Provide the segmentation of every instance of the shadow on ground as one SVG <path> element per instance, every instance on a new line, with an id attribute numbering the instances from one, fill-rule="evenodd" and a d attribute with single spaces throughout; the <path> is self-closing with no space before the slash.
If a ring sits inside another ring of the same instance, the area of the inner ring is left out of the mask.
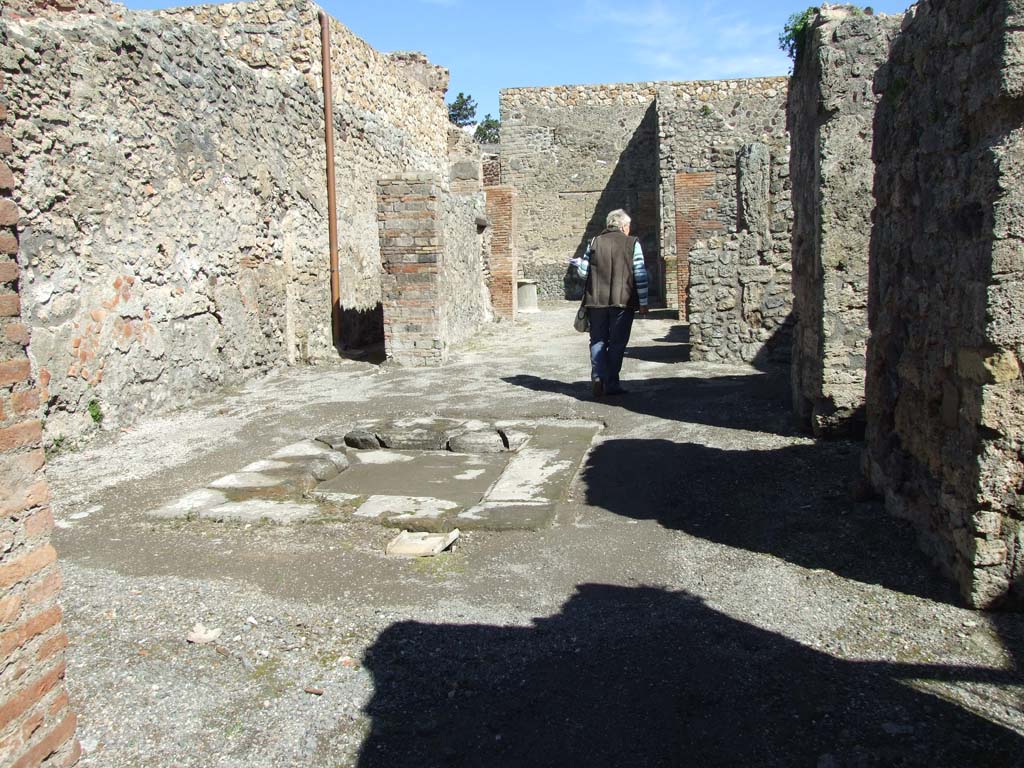
<path id="1" fill-rule="evenodd" d="M 406 621 L 389 627 L 368 652 L 365 664 L 374 677 L 375 694 L 365 710 L 373 722 L 357 763 L 362 768 L 418 766 L 837 766 L 1017 766 L 1024 741 L 1018 734 L 913 686 L 923 680 L 1012 682 L 1010 673 L 963 667 L 844 661 L 726 616 L 687 594 L 648 588 L 582 585 L 557 616 L 537 619 L 531 627 L 441 626 Z"/>
<path id="2" fill-rule="evenodd" d="M 611 439 L 594 446 L 581 473 L 587 502 L 627 518 L 656 520 L 665 527 L 734 548 L 773 555 L 788 562 L 812 569 L 824 569 L 860 582 L 878 584 L 900 592 L 956 604 L 956 593 L 914 546 L 915 534 L 910 525 L 886 514 L 881 502 L 852 502 L 849 487 L 858 479 L 859 446 L 851 443 L 825 443 L 792 446 L 775 450 L 727 450 L 665 440 Z"/>
<path id="3" fill-rule="evenodd" d="M 748 375 L 734 375 L 704 378 L 692 377 L 647 378 L 622 382 L 628 390 L 628 395 L 601 400 L 606 404 L 641 414 L 669 420 L 727 428 L 791 435 L 797 434 L 796 424 L 788 407 L 788 384 L 784 376 L 777 373 L 761 372 Z M 582 400 L 593 400 L 590 381 L 565 382 L 526 374 L 520 374 L 502 378 L 507 383 L 534 391 L 562 394 Z M 663 353 L 652 347 L 640 347 L 629 351 L 631 357 L 654 360 Z"/>

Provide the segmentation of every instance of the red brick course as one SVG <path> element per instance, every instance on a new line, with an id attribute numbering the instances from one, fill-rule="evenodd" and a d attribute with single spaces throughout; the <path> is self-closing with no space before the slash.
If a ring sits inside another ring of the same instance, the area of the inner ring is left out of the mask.
<path id="1" fill-rule="evenodd" d="M 436 179 L 411 176 L 407 178 L 380 180 L 378 186 L 378 215 L 381 255 L 385 274 L 382 280 L 385 345 L 388 358 L 404 365 L 419 366 L 439 365 L 444 362 L 446 355 L 440 316 L 440 270 L 444 249 L 443 223 L 440 202 L 441 189 Z"/>
<path id="2" fill-rule="evenodd" d="M 511 320 L 515 320 L 517 309 L 517 266 L 513 242 L 513 211 L 514 191 L 512 187 L 504 186 L 492 186 L 485 189 L 487 214 L 492 230 L 491 248 L 489 265 L 490 275 L 488 287 L 490 291 L 493 311 L 496 315 Z"/>
<path id="3" fill-rule="evenodd" d="M 707 218 L 708 211 L 717 209 L 720 202 L 709 197 L 709 193 L 713 188 L 716 176 L 714 172 L 702 172 L 696 173 L 680 172 L 675 175 L 674 183 L 675 201 L 675 239 L 677 266 L 678 317 L 685 321 L 688 317 L 688 294 L 690 278 L 689 259 L 689 252 L 696 241 L 724 228 L 720 222 Z"/>
<path id="4" fill-rule="evenodd" d="M 76 724 L 64 685 L 66 636 L 61 624 L 62 613 L 58 600 L 61 583 L 56 552 L 48 540 L 54 524 L 49 502 L 39 409 L 45 395 L 46 371 L 40 371 L 36 382 L 27 354 L 31 331 L 20 317 L 18 241 L 15 229 L 20 214 L 9 195 L 17 180 L 6 163 L 0 162 L 0 668 L 7 671 L 0 678 L 0 765 L 9 768 L 34 768 L 38 766 L 73 766 L 81 753 L 74 735 Z M 11 153 L 10 136 L 0 135 L 0 155 Z M 6 109 L 0 101 L 0 122 L 6 118 Z"/>

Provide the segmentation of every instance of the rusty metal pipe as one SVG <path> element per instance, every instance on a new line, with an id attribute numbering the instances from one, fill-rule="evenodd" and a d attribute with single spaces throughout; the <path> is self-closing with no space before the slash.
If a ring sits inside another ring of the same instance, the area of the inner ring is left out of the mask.
<path id="1" fill-rule="evenodd" d="M 333 117 L 329 18 L 325 11 L 319 9 L 318 13 L 321 35 L 322 72 L 325 124 L 326 165 L 329 229 L 330 271 L 330 281 L 332 316 L 332 340 L 336 349 L 341 350 L 341 329 L 340 280 L 338 246 Z"/>

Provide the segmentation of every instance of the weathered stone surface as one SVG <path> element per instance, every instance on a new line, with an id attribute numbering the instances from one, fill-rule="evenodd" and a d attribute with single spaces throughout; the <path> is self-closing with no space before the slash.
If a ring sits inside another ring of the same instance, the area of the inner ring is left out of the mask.
<path id="1" fill-rule="evenodd" d="M 414 427 L 406 428 L 393 428 L 380 431 L 378 435 L 381 445 L 386 448 L 396 450 L 435 451 L 445 450 L 448 440 L 448 432 L 444 430 Z"/>
<path id="2" fill-rule="evenodd" d="M 557 502 L 565 499 L 569 485 L 600 426 L 589 422 L 515 422 L 515 428 L 507 421 L 501 427 L 519 453 L 504 449 L 505 443 L 497 429 L 475 421 L 465 423 L 466 435 L 496 435 L 503 452 L 480 454 L 428 451 L 362 451 L 354 455 L 354 466 L 347 472 L 318 486 L 315 496 L 358 518 L 375 521 L 386 526 L 418 531 L 448 531 L 457 527 L 466 530 L 532 530 L 551 523 Z"/>
<path id="3" fill-rule="evenodd" d="M 873 205 L 871 153 L 873 122 L 878 99 L 872 91 L 874 78 L 886 61 L 890 44 L 898 31 L 903 16 L 867 16 L 845 8 L 829 8 L 813 18 L 795 70 L 790 91 L 788 118 L 793 145 L 790 161 L 795 219 L 793 238 L 793 310 L 795 317 L 791 378 L 794 408 L 802 424 L 820 436 L 847 436 L 861 434 L 864 428 L 864 379 L 867 329 L 868 253 Z"/>
<path id="4" fill-rule="evenodd" d="M 381 447 L 380 441 L 375 433 L 365 429 L 356 429 L 347 433 L 344 437 L 344 443 L 349 447 L 360 450 L 368 450 L 377 449 Z"/>
<path id="5" fill-rule="evenodd" d="M 516 530 L 537 530 L 552 524 L 556 510 L 555 504 L 544 502 L 526 503 L 484 502 L 461 512 L 455 517 L 454 524 L 462 530 L 489 530 L 493 531 Z"/>
<path id="6" fill-rule="evenodd" d="M 285 525 L 308 521 L 320 516 L 320 509 L 316 504 L 262 499 L 251 499 L 246 501 L 232 502 L 201 510 L 198 514 L 198 519 L 207 521 L 252 524 L 261 523 L 270 523 Z"/>
<path id="7" fill-rule="evenodd" d="M 658 87 L 659 171 L 662 180 L 660 222 L 668 305 L 679 309 L 680 317 L 690 321 L 691 358 L 708 361 L 787 362 L 790 345 L 790 232 L 792 221 L 790 198 L 788 138 L 785 129 L 786 80 L 781 77 L 704 83 L 664 83 Z"/>
<path id="8" fill-rule="evenodd" d="M 469 454 L 486 453 L 500 453 L 507 450 L 501 435 L 498 431 L 492 429 L 467 432 L 452 436 L 448 444 L 449 450 L 456 452 Z"/>
<path id="9" fill-rule="evenodd" d="M 431 451 L 446 450 L 449 438 L 455 432 L 463 428 L 463 421 L 443 418 L 414 418 L 384 423 L 374 428 L 381 446 L 392 450 Z"/>
<path id="10" fill-rule="evenodd" d="M 0 21 L 0 59 L 10 62 L 6 85 L 14 137 L 10 168 L 25 179 L 15 193 L 22 221 L 24 315 L 33 328 L 33 356 L 51 374 L 47 428 L 51 436 L 73 436 L 96 427 L 86 409 L 94 399 L 102 407 L 104 428 L 113 428 L 267 368 L 334 357 L 328 284 L 325 160 L 317 6 L 304 0 L 259 0 L 249 3 L 98 15 L 72 14 Z M 448 178 L 448 120 L 443 98 L 447 73 L 419 56 L 379 54 L 334 20 L 330 21 L 335 102 L 338 205 L 346 224 L 339 228 L 345 344 L 383 339 L 376 205 L 371 191 L 380 176 L 416 168 Z M 477 202 L 457 220 L 474 240 Z"/>
<path id="11" fill-rule="evenodd" d="M 506 460 L 504 455 L 465 455 L 446 452 L 424 452 L 408 451 L 401 453 L 409 460 L 399 463 L 365 463 L 358 461 L 367 455 L 360 453 L 354 466 L 331 481 L 320 485 L 317 491 L 336 491 L 359 496 L 382 496 L 409 498 L 418 497 L 442 499 L 453 502 L 457 508 L 465 508 L 479 501 L 505 468 Z"/>
<path id="12" fill-rule="evenodd" d="M 343 451 L 347 444 L 345 441 L 345 434 L 325 434 L 321 435 L 318 435 L 315 439 L 334 450 Z"/>
<path id="13" fill-rule="evenodd" d="M 911 9 L 875 82 L 878 93 L 874 141 L 876 207 L 871 238 L 867 396 L 868 432 L 867 471 L 891 513 L 909 519 L 918 530 L 919 541 L 960 588 L 965 600 L 978 607 L 1023 602 L 1024 554 L 1021 544 L 1024 425 L 1024 387 L 1018 363 L 1024 341 L 1024 299 L 1017 288 L 1024 277 L 1024 255 L 1019 245 L 1024 229 L 1018 212 L 1024 207 L 1023 137 L 1024 103 L 1017 64 L 1024 42 L 1016 31 L 1013 6 L 943 0 L 924 0 Z"/>
<path id="14" fill-rule="evenodd" d="M 738 154 L 737 176 L 738 182 L 738 214 L 737 229 L 746 230 L 768 243 L 771 236 L 771 201 L 770 197 L 771 175 L 771 158 L 769 148 L 761 142 L 753 142 L 742 147 Z"/>
<path id="15" fill-rule="evenodd" d="M 333 450 L 317 440 L 304 440 L 284 447 L 271 454 L 270 459 L 285 460 L 302 458 L 307 457 L 322 457 L 334 453 Z"/>
<path id="16" fill-rule="evenodd" d="M 147 512 L 147 516 L 158 519 L 196 519 L 202 511 L 218 506 L 227 502 L 228 498 L 224 492 L 210 489 L 198 489 L 166 505 Z"/>
<path id="17" fill-rule="evenodd" d="M 757 235 L 744 231 L 699 242 L 689 251 L 690 309 L 690 339 L 693 358 L 722 362 L 737 360 L 752 363 L 783 362 L 789 355 L 790 300 L 789 273 L 779 265 L 771 265 L 774 257 Z"/>

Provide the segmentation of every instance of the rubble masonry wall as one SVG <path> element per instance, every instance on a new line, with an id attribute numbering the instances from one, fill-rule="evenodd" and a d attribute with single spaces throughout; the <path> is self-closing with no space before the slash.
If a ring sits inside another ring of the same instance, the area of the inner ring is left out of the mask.
<path id="1" fill-rule="evenodd" d="M 989 606 L 1006 599 L 1020 603 L 1024 562 L 1021 491 L 1024 480 L 1024 387 L 1019 370 L 1024 347 L 1024 228 L 1021 224 L 1024 207 L 1024 43 L 1018 31 L 1024 23 L 1021 2 L 923 0 L 910 10 L 875 85 L 880 94 L 874 140 L 876 213 L 870 252 L 869 340 L 867 369 L 868 467 L 873 484 L 884 494 L 888 511 L 913 521 L 924 547 L 959 584 L 966 599 L 975 606 Z"/>
<path id="2" fill-rule="evenodd" d="M 23 314 L 33 329 L 33 358 L 38 371 L 50 380 L 46 427 L 49 437 L 76 436 L 93 427 L 90 403 L 108 426 L 127 423 L 142 413 L 183 403 L 198 392 L 280 364 L 314 361 L 332 354 L 323 113 L 317 7 L 304 0 L 260 0 L 254 3 L 136 12 L 0 20 L 0 68 L 8 74 L 15 149 L 10 164 L 25 180 L 15 195 L 22 211 Z M 344 342 L 354 345 L 380 337 L 381 262 L 377 230 L 376 179 L 412 170 L 448 174 L 447 117 L 443 96 L 448 74 L 414 54 L 381 55 L 332 19 L 332 67 Z"/>
<path id="3" fill-rule="evenodd" d="M 788 177 L 789 148 L 785 116 L 787 78 L 754 78 L 750 79 L 659 84 L 657 91 L 657 121 L 659 129 L 660 220 L 667 302 L 689 320 L 693 359 L 714 361 L 753 361 L 788 360 L 789 348 L 791 210 Z"/>
<path id="4" fill-rule="evenodd" d="M 539 294 L 547 298 L 577 298 L 583 286 L 565 267 L 569 257 L 581 254 L 588 240 L 602 230 L 606 213 L 623 207 L 633 216 L 633 233 L 641 239 L 651 277 L 653 302 L 694 313 L 690 318 L 694 356 L 711 360 L 751 360 L 772 355 L 788 360 L 790 204 L 788 178 L 788 145 L 785 122 L 786 78 L 507 89 L 501 93 L 501 181 L 516 190 L 514 209 L 516 250 L 523 277 L 539 281 Z M 745 187 L 739 183 L 741 156 L 753 159 Z M 754 239 L 733 237 L 732 233 L 753 228 Z M 695 259 L 700 268 L 691 272 L 688 266 Z M 741 207 L 751 220 L 740 219 Z M 693 283 L 697 297 L 688 294 Z"/>
<path id="5" fill-rule="evenodd" d="M 868 16 L 842 7 L 823 11 L 815 17 L 795 66 L 789 97 L 789 127 L 793 148 L 790 161 L 794 223 L 792 243 L 794 331 L 791 378 L 794 410 L 802 424 L 820 436 L 859 435 L 864 431 L 864 384 L 867 331 L 868 257 L 873 207 L 871 146 L 876 102 L 873 85 L 877 72 L 887 59 L 890 45 L 901 24 L 902 16 Z"/>
<path id="6" fill-rule="evenodd" d="M 515 189 L 513 214 L 519 270 L 525 278 L 537 281 L 538 296 L 549 299 L 580 298 L 583 285 L 568 268 L 569 257 L 582 255 L 588 241 L 604 229 L 605 215 L 617 208 L 624 208 L 633 219 L 633 234 L 639 237 L 650 268 L 658 270 L 658 139 L 654 102 L 656 91 L 654 82 L 611 85 L 571 85 L 542 88 L 508 88 L 501 91 L 501 131 L 500 182 Z"/>

